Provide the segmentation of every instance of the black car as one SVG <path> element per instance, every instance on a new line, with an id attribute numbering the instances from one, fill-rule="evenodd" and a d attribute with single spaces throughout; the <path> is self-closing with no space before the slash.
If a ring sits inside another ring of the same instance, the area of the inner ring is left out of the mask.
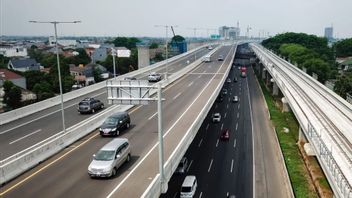
<path id="1" fill-rule="evenodd" d="M 123 129 L 128 129 L 130 126 L 130 117 L 128 113 L 126 112 L 118 112 L 108 117 L 101 126 L 99 130 L 101 136 L 118 136 Z"/>
<path id="2" fill-rule="evenodd" d="M 104 108 L 104 103 L 99 100 L 98 100 L 94 98 L 84 98 L 78 105 L 78 109 L 77 109 L 79 113 L 83 114 L 84 113 L 95 113 L 95 111 L 99 110 Z"/>

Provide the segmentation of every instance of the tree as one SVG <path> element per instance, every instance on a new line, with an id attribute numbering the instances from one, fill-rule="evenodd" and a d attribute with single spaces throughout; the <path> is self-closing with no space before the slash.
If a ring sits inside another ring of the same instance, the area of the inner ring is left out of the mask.
<path id="1" fill-rule="evenodd" d="M 62 81 L 63 93 L 71 91 L 72 86 L 74 83 L 74 79 L 71 75 L 70 73 L 68 64 L 63 63 L 61 64 L 60 65 L 61 77 Z M 57 66 L 56 63 L 51 69 L 49 75 L 51 84 L 53 89 L 55 93 L 59 93 L 59 82 Z"/>
<path id="2" fill-rule="evenodd" d="M 46 99 L 54 96 L 54 92 L 52 91 L 52 87 L 48 82 L 44 81 L 42 82 L 36 83 L 33 88 L 33 92 L 37 95 L 37 100 L 39 101 L 44 100 Z"/>
<path id="3" fill-rule="evenodd" d="M 336 56 L 339 57 L 345 57 L 352 56 L 352 38 L 348 38 L 350 39 L 345 39 L 338 42 L 334 44 L 334 48 L 336 52 Z"/>
<path id="4" fill-rule="evenodd" d="M 101 76 L 102 72 L 98 67 L 94 66 L 93 68 L 93 72 L 94 80 L 96 83 L 99 82 L 103 81 L 103 78 Z"/>
<path id="5" fill-rule="evenodd" d="M 318 76 L 318 81 L 325 83 L 326 80 L 328 80 L 330 73 L 330 67 L 327 63 L 320 59 L 314 58 L 312 59 L 310 59 L 303 63 L 303 66 L 307 68 L 307 73 L 309 74 L 316 73 Z"/>
<path id="6" fill-rule="evenodd" d="M 26 81 L 27 89 L 32 90 L 35 84 L 45 81 L 49 81 L 48 80 L 47 74 L 44 73 L 39 71 L 34 70 L 30 70 L 23 73 L 24 77 L 25 75 Z"/>
<path id="7" fill-rule="evenodd" d="M 85 65 L 91 62 L 91 58 L 89 56 L 83 48 L 79 48 L 75 50 L 79 53 L 79 55 L 70 57 L 64 59 L 64 62 L 68 64 L 73 64 L 77 65 L 81 64 Z"/>
<path id="8" fill-rule="evenodd" d="M 5 94 L 4 97 L 4 103 L 8 106 L 13 109 L 20 107 L 22 105 L 21 100 L 22 98 L 21 93 L 21 89 L 16 86 L 10 81 L 5 81 L 3 85 Z"/>
<path id="9" fill-rule="evenodd" d="M 140 40 L 134 37 L 126 38 L 128 37 L 119 37 L 115 38 L 112 42 L 115 46 L 116 47 L 125 47 L 131 50 L 131 49 L 136 48 L 137 43 L 141 42 L 140 41 Z"/>
<path id="10" fill-rule="evenodd" d="M 9 61 L 9 58 L 4 56 L 5 55 L 0 54 L 0 68 L 7 68 L 7 65 Z"/>
<path id="11" fill-rule="evenodd" d="M 344 76 L 339 77 L 335 84 L 334 91 L 341 96 L 341 97 L 346 98 L 346 93 L 348 93 L 352 95 L 352 75 L 350 76 L 342 75 Z"/>
<path id="12" fill-rule="evenodd" d="M 151 49 L 155 49 L 159 47 L 160 46 L 156 43 L 154 42 L 148 47 Z"/>

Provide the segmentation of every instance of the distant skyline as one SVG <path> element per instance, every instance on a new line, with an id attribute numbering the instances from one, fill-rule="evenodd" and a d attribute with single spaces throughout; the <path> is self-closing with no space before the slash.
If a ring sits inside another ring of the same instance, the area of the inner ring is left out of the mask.
<path id="1" fill-rule="evenodd" d="M 30 20 L 50 21 L 54 20 L 61 21 L 81 20 L 82 24 L 66 24 L 58 26 L 58 36 L 142 36 L 165 37 L 165 28 L 155 27 L 155 25 L 178 25 L 174 33 L 187 37 L 194 36 L 193 28 L 201 28 L 196 32 L 198 36 L 205 37 L 207 32 L 217 34 L 219 26 L 235 26 L 239 22 L 241 30 L 241 35 L 245 35 L 247 27 L 252 27 L 248 35 L 256 37 L 263 34 L 272 36 L 278 33 L 289 32 L 301 32 L 323 36 L 325 27 L 333 25 L 334 31 L 333 36 L 339 38 L 347 38 L 352 37 L 352 0 L 340 0 L 336 1 L 328 0 L 263 0 L 180 0 L 176 1 L 164 0 L 150 0 L 146 1 L 136 0 L 123 1 L 119 0 L 62 0 L 58 1 L 48 0 L 0 0 L 0 35 L 12 36 L 48 36 L 53 35 L 53 26 L 48 24 L 37 24 L 29 23 Z M 168 37 L 173 34 L 170 29 Z"/>

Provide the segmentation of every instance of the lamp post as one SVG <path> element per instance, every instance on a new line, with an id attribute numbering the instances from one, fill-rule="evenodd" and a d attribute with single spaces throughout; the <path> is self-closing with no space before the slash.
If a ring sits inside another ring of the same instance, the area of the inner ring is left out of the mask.
<path id="1" fill-rule="evenodd" d="M 165 52 L 166 64 L 166 68 L 165 79 L 168 80 L 168 28 L 172 26 L 166 25 L 155 25 L 155 27 L 164 27 L 166 31 L 165 44 Z M 178 26 L 174 26 L 172 27 L 176 27 Z"/>
<path id="2" fill-rule="evenodd" d="M 113 74 L 114 72 L 113 76 L 114 74 L 114 80 L 116 77 L 116 71 L 115 60 L 115 56 L 117 56 L 117 52 L 115 48 L 110 49 L 112 50 L 111 53 L 112 53 L 113 61 Z"/>
<path id="3" fill-rule="evenodd" d="M 57 34 L 57 24 L 64 23 L 71 23 L 75 24 L 76 23 L 80 23 L 81 21 L 64 22 L 62 21 L 28 21 L 31 23 L 39 23 L 52 24 L 54 25 L 55 37 L 55 44 L 57 59 L 57 64 L 58 72 L 59 84 L 60 92 L 61 106 L 62 120 L 63 130 L 65 134 L 66 132 L 65 121 L 64 112 L 63 97 L 62 84 L 61 77 L 60 64 L 58 47 Z"/>

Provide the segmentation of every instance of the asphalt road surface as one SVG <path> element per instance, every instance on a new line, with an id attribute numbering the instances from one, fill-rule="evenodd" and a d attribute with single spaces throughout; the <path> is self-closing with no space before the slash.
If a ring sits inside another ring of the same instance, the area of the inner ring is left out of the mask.
<path id="1" fill-rule="evenodd" d="M 130 111 L 132 126 L 129 130 L 122 132 L 121 137 L 128 138 L 132 146 L 132 159 L 130 163 L 125 164 L 119 169 L 116 177 L 109 179 L 90 179 L 87 173 L 87 168 L 92 158 L 92 155 L 112 138 L 103 138 L 99 136 L 97 131 L 82 139 L 37 167 L 26 173 L 4 186 L 0 191 L 0 195 L 4 197 L 105 197 L 113 190 L 140 161 L 154 145 L 157 141 L 157 126 L 156 105 L 153 101 L 150 105 L 144 106 L 138 106 Z M 163 104 L 164 127 L 167 131 L 180 118 L 182 114 L 192 103 L 211 79 L 210 77 L 214 77 L 221 74 L 214 73 L 222 68 L 223 62 L 214 61 L 210 63 L 203 63 L 193 70 L 190 74 L 186 75 L 163 90 L 163 97 L 167 99 Z M 227 56 L 232 46 L 223 46 L 212 57 L 216 57 L 220 54 Z M 127 186 L 130 194 L 137 190 L 132 186 Z M 124 194 L 116 194 L 117 197 L 125 197 Z M 230 60 L 223 61 L 228 64 Z M 139 190 L 144 192 L 142 186 Z M 148 170 L 143 171 L 148 173 Z"/>
<path id="2" fill-rule="evenodd" d="M 0 126 L 0 161 L 27 148 L 53 135 L 62 131 L 62 120 L 61 116 L 60 105 L 58 105 L 39 112 Z M 65 113 L 65 120 L 66 128 L 68 128 L 94 115 L 95 114 L 88 114 L 80 115 L 77 111 L 77 106 L 78 102 L 87 97 L 94 97 L 104 102 L 106 108 L 110 106 L 107 103 L 107 98 L 106 87 L 86 95 L 77 98 L 64 103 Z M 170 62 L 168 66 L 168 72 L 171 74 L 178 71 L 187 65 L 187 59 L 190 63 L 194 61 L 194 53 L 186 56 L 175 61 Z M 197 56 L 198 58 L 210 52 L 205 47 L 197 51 Z M 148 72 L 135 77 L 138 79 L 147 79 Z M 163 73 L 166 71 L 166 67 L 162 67 L 156 70 L 156 72 Z"/>
<path id="3" fill-rule="evenodd" d="M 198 181 L 198 187 L 194 197 L 226 197 L 232 195 L 236 197 L 254 197 L 273 198 L 290 197 L 290 184 L 288 180 L 283 162 L 280 157 L 281 151 L 269 119 L 263 96 L 254 75 L 252 68 L 247 69 L 247 78 L 241 78 L 238 66 L 231 70 L 229 76 L 232 81 L 223 86 L 229 91 L 222 102 L 215 102 L 212 108 L 185 155 L 188 160 L 187 172 L 184 174 L 174 173 L 168 184 L 168 192 L 160 197 L 179 197 L 183 180 L 188 175 L 195 175 Z M 222 129 L 230 129 L 230 138 L 227 142 L 219 139 Z M 212 123 L 212 113 L 221 113 L 222 119 L 220 123 Z M 238 103 L 232 103 L 231 99 L 236 94 L 240 99 Z M 238 78 L 238 82 L 233 82 L 234 77 Z"/>

